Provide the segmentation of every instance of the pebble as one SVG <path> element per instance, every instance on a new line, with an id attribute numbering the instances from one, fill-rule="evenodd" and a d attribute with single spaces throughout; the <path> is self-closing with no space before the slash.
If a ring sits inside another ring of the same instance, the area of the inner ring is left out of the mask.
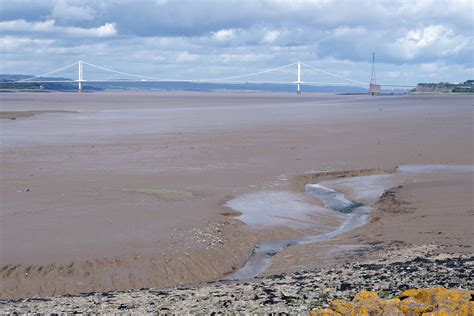
<path id="1" fill-rule="evenodd" d="M 146 289 L 123 292 L 107 292 L 107 300 L 103 299 L 104 293 L 88 293 L 76 296 L 69 296 L 21 300 L 0 300 L 0 313 L 107 313 L 122 312 L 143 314 L 159 312 L 193 314 L 228 313 L 276 313 L 307 314 L 320 315 L 323 311 L 336 313 L 332 308 L 334 301 L 354 304 L 354 299 L 361 301 L 363 297 L 377 297 L 377 302 L 403 297 L 403 304 L 393 307 L 391 312 L 396 315 L 395 307 L 403 312 L 419 304 L 414 300 L 418 297 L 409 289 L 443 288 L 460 292 L 474 288 L 474 256 L 468 253 L 455 253 L 439 255 L 434 246 L 414 246 L 413 249 L 397 249 L 385 250 L 378 258 L 336 266 L 265 277 L 243 282 L 223 281 L 206 284 L 166 289 Z M 361 295 L 363 290 L 375 291 L 371 294 Z M 362 305 L 358 311 L 363 315 Z M 382 308 L 372 306 L 363 308 Z"/>

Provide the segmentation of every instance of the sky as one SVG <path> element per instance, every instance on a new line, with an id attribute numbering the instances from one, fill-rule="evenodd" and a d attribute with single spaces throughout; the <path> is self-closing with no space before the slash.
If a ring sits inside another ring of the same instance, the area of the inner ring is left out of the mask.
<path id="1" fill-rule="evenodd" d="M 293 63 L 299 61 L 342 77 L 368 83 L 370 79 L 372 52 L 376 53 L 376 77 L 378 83 L 415 84 L 419 82 L 462 81 L 474 78 L 474 0 L 304 0 L 174 0 L 0 0 L 0 73 L 38 75 L 81 60 L 115 70 L 151 77 L 178 79 L 197 79 L 244 75 Z M 296 64 L 278 71 L 245 78 L 245 80 L 280 81 L 296 81 Z M 302 81 L 343 83 L 348 81 L 304 66 L 302 73 Z M 85 79 L 127 78 L 122 76 L 85 66 Z M 56 74 L 72 78 L 77 78 L 77 66 Z"/>

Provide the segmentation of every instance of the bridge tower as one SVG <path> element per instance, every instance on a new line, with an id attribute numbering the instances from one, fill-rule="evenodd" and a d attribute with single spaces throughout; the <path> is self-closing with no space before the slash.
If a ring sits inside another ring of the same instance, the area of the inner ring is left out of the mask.
<path id="1" fill-rule="evenodd" d="M 83 92 L 83 63 L 84 62 L 80 61 L 78 63 L 78 92 Z"/>
<path id="2" fill-rule="evenodd" d="M 380 93 L 380 85 L 376 84 L 375 64 L 375 52 L 373 52 L 372 59 L 372 66 L 370 83 L 369 88 L 369 94 L 373 96 Z"/>
<path id="3" fill-rule="evenodd" d="M 301 94 L 301 62 L 298 62 L 297 65 L 297 93 L 298 95 Z"/>

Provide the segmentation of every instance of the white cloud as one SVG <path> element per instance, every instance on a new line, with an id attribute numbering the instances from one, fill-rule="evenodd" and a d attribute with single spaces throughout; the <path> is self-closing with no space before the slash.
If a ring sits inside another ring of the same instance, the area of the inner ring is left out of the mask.
<path id="1" fill-rule="evenodd" d="M 396 11 L 396 14 L 401 17 L 407 17 L 411 19 L 416 18 L 422 21 L 428 19 L 439 19 L 446 20 L 453 19 L 458 23 L 472 25 L 473 19 L 472 21 L 473 7 L 474 5 L 472 0 L 457 0 L 454 2 L 451 0 L 410 0 L 408 1 L 401 1 Z"/>
<path id="2" fill-rule="evenodd" d="M 382 75 L 382 77 L 391 78 L 399 78 L 402 74 L 402 72 L 400 71 L 385 71 L 381 73 Z"/>
<path id="3" fill-rule="evenodd" d="M 177 54 L 176 59 L 177 62 L 191 62 L 195 61 L 199 59 L 199 55 L 195 54 L 192 54 L 187 51 L 185 51 Z"/>
<path id="4" fill-rule="evenodd" d="M 26 37 L 19 37 L 7 36 L 0 38 L 0 51 L 3 53 L 13 53 L 26 50 L 25 49 L 31 50 L 36 47 L 45 47 L 49 46 L 56 41 L 52 39 L 34 39 Z"/>
<path id="5" fill-rule="evenodd" d="M 334 73 L 341 74 L 351 70 L 351 79 L 366 81 L 370 76 L 370 60 L 372 52 L 376 52 L 377 78 L 381 82 L 387 81 L 413 83 L 435 73 L 439 74 L 435 81 L 472 77 L 474 42 L 472 31 L 472 0 L 442 0 L 388 0 L 366 1 L 342 0 L 260 0 L 229 0 L 225 1 L 205 0 L 196 1 L 138 0 L 99 1 L 95 0 L 26 0 L 22 1 L 0 0 L 0 36 L 1 50 L 13 49 L 2 57 L 2 63 L 12 65 L 34 62 L 52 65 L 82 59 L 106 66 L 115 66 L 126 72 L 140 72 L 152 76 L 161 75 L 171 77 L 175 74 L 191 77 L 206 77 L 211 69 L 215 69 L 217 77 L 275 67 L 300 60 Z M 131 60 L 127 65 L 118 62 L 124 58 Z M 314 81 L 319 81 L 320 74 L 314 74 Z M 113 61 L 107 55 L 116 56 Z M 311 76 L 307 70 L 304 76 Z"/>
<path id="6" fill-rule="evenodd" d="M 220 54 L 216 57 L 220 62 L 227 63 L 234 63 L 251 62 L 255 62 L 264 60 L 269 57 L 263 54 L 254 54 L 250 53 L 246 54 L 238 54 L 226 53 L 224 54 Z"/>
<path id="7" fill-rule="evenodd" d="M 107 37 L 114 36 L 118 33 L 115 27 L 115 23 L 105 23 L 104 25 L 94 28 L 79 28 L 73 27 L 61 28 L 64 33 L 69 35 L 85 37 Z"/>
<path id="8" fill-rule="evenodd" d="M 356 28 L 348 27 L 339 27 L 334 30 L 333 35 L 336 36 L 340 37 L 347 36 L 358 36 L 367 35 L 368 31 L 366 28 L 362 27 L 354 27 Z"/>
<path id="9" fill-rule="evenodd" d="M 276 42 L 279 38 L 281 34 L 280 31 L 276 30 L 273 30 L 265 32 L 261 41 L 261 43 L 266 44 L 272 44 Z"/>
<path id="10" fill-rule="evenodd" d="M 227 41 L 232 39 L 235 37 L 236 33 L 239 30 L 233 29 L 223 29 L 216 32 L 212 33 L 212 37 L 214 40 L 221 41 Z"/>
<path id="11" fill-rule="evenodd" d="M 317 0 L 283 1 L 279 1 L 267 0 L 267 5 L 277 8 L 281 10 L 303 10 L 305 11 L 309 9 L 320 9 L 325 7 L 329 5 L 335 4 L 337 2 L 334 0 Z"/>
<path id="12" fill-rule="evenodd" d="M 106 44 L 100 43 L 95 43 L 93 44 L 84 44 L 73 46 L 65 46 L 57 45 L 59 46 L 53 45 L 54 46 L 41 47 L 43 53 L 60 55 L 79 54 L 87 55 L 94 51 L 94 55 L 104 55 L 108 54 L 108 48 L 109 48 Z"/>
<path id="13" fill-rule="evenodd" d="M 29 22 L 21 19 L 19 20 L 4 21 L 0 22 L 0 32 L 18 32 L 41 33 L 52 33 L 61 34 L 69 36 L 88 37 L 106 37 L 115 36 L 117 33 L 115 23 L 106 23 L 101 26 L 93 28 L 67 27 L 56 25 L 55 20 L 50 20 L 35 22 Z"/>
<path id="14" fill-rule="evenodd" d="M 437 72 L 439 71 L 441 66 L 439 63 L 435 62 L 431 63 L 421 63 L 419 66 L 419 68 L 420 72 L 425 73 L 432 73 Z"/>
<path id="15" fill-rule="evenodd" d="M 469 39 L 461 35 L 456 35 L 452 29 L 442 25 L 429 25 L 429 26 L 408 31 L 406 35 L 396 40 L 396 42 L 388 45 L 390 49 L 392 49 L 394 56 L 398 56 L 406 60 L 410 60 L 415 58 L 422 54 L 438 56 L 448 56 L 458 54 L 462 49 L 468 45 Z"/>
<path id="16" fill-rule="evenodd" d="M 35 22 L 28 22 L 22 19 L 18 19 L 20 20 L 2 21 L 0 23 L 0 31 L 3 32 L 11 31 L 16 32 L 47 32 L 52 30 L 55 26 L 55 20 L 50 20 Z"/>

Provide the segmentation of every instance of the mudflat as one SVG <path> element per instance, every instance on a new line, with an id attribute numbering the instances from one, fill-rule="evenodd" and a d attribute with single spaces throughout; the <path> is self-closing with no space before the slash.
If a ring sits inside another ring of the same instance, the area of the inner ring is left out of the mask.
<path id="1" fill-rule="evenodd" d="M 220 279 L 245 264 L 256 244 L 265 240 L 312 235 L 321 228 L 278 225 L 260 227 L 248 224 L 236 217 L 239 213 L 224 206 L 231 198 L 260 191 L 302 191 L 293 181 L 303 174 L 333 171 L 376 169 L 384 170 L 403 165 L 473 165 L 472 96 L 432 96 L 414 95 L 373 97 L 361 95 L 225 93 L 126 92 L 102 92 L 98 93 L 20 93 L 0 95 L 1 111 L 8 114 L 26 111 L 42 114 L 0 121 L 2 146 L 1 160 L 0 269 L 3 280 L 0 291 L 1 299 L 168 286 Z M 368 224 L 344 235 L 347 244 L 359 244 L 400 242 L 411 244 L 434 242 L 472 252 L 472 173 L 449 172 L 442 175 L 427 175 L 396 186 L 377 202 Z M 286 248 L 274 257 L 270 271 L 288 271 L 322 264 L 321 245 L 308 245 Z M 337 217 L 324 219 L 328 226 L 338 222 Z M 405 212 L 398 211 L 403 203 L 407 203 Z M 321 206 L 321 201 L 314 199 L 313 204 Z"/>

